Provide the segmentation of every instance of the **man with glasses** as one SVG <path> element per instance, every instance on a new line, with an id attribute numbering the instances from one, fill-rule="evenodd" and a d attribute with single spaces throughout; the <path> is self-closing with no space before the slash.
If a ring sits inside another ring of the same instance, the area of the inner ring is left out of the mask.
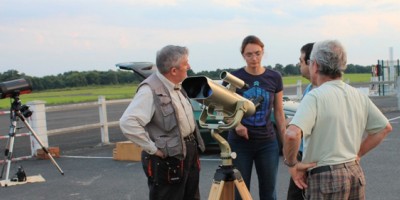
<path id="1" fill-rule="evenodd" d="M 187 72 L 190 68 L 188 57 L 188 49 L 184 47 L 169 45 L 161 49 L 157 54 L 156 63 L 158 70 L 142 82 L 138 87 L 136 95 L 120 119 L 120 126 L 123 133 L 128 139 L 142 147 L 142 162 L 144 171 L 148 179 L 149 195 L 149 200 L 175 200 L 200 199 L 199 188 L 199 173 L 200 169 L 199 150 L 204 151 L 205 147 L 195 120 L 190 102 L 185 92 L 181 88 L 181 83 L 187 76 Z"/>
<path id="2" fill-rule="evenodd" d="M 308 43 L 304 45 L 303 45 L 300 50 L 300 55 L 299 62 L 300 60 L 299 66 L 301 75 L 305 78 L 309 80 L 310 80 L 310 75 L 308 67 L 307 62 L 310 58 L 310 56 L 314 43 Z M 292 178 L 290 177 L 289 187 L 288 189 L 287 196 L 287 200 L 298 200 L 303 199 L 303 190 L 297 187 Z M 310 92 L 313 87 L 312 83 L 309 83 L 306 88 L 303 92 L 303 98 L 309 92 Z M 303 147 L 303 143 L 302 140 L 300 146 L 299 151 L 297 157 L 298 161 L 301 161 L 302 157 Z"/>
<path id="3" fill-rule="evenodd" d="M 344 47 L 335 39 L 315 43 L 309 60 L 310 81 L 318 87 L 307 94 L 302 101 L 285 134 L 284 152 L 285 162 L 294 181 L 299 188 L 306 189 L 305 199 L 365 199 L 365 178 L 359 162 L 360 158 L 375 147 L 391 132 L 392 128 L 388 120 L 367 96 L 342 81 L 342 75 L 346 68 L 347 57 Z M 304 143 L 303 157 L 302 162 L 298 162 L 296 158 L 302 135 Z M 365 131 L 367 133 L 366 137 L 362 138 Z"/>

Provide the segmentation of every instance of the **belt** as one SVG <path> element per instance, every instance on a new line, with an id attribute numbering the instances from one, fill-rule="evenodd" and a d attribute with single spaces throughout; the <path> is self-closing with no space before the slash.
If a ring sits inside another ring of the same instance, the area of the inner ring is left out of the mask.
<path id="1" fill-rule="evenodd" d="M 185 137 L 184 136 L 184 141 L 188 142 L 193 141 L 196 139 L 194 135 L 194 134 L 191 133 L 191 134 Z"/>
<path id="2" fill-rule="evenodd" d="M 350 162 L 334 165 L 323 166 L 317 167 L 313 169 L 309 172 L 310 174 L 311 175 L 320 173 L 324 172 L 331 171 L 339 169 L 344 168 L 355 165 L 358 165 L 358 162 L 356 161 L 350 161 Z"/>

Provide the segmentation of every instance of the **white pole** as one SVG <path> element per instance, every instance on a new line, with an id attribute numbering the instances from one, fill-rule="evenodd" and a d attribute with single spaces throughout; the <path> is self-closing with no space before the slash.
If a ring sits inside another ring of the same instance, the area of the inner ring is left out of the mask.
<path id="1" fill-rule="evenodd" d="M 400 110 L 400 87 L 397 87 L 397 92 L 396 90 L 397 94 L 397 98 L 398 110 Z M 397 78 L 397 85 L 400 85 L 400 76 L 398 77 Z"/>
<path id="2" fill-rule="evenodd" d="M 109 142 L 108 124 L 107 120 L 107 116 L 106 101 L 104 96 L 99 96 L 98 100 L 99 108 L 99 113 L 101 128 L 101 139 L 103 144 L 108 144 Z"/>
<path id="3" fill-rule="evenodd" d="M 300 80 L 298 80 L 296 86 L 297 84 L 297 98 L 300 99 L 302 98 L 302 81 Z"/>
<path id="4" fill-rule="evenodd" d="M 36 135 L 41 141 L 44 147 L 49 147 L 48 140 L 47 127 L 46 118 L 45 105 L 45 101 L 35 100 L 37 101 L 28 102 L 27 105 L 31 111 L 33 111 L 32 115 L 31 116 L 28 120 L 29 120 L 29 124 L 36 134 Z M 41 149 L 42 147 L 32 135 L 30 136 L 31 144 L 31 156 L 36 155 L 37 151 L 37 149 Z"/>
<path id="5" fill-rule="evenodd" d="M 393 52 L 393 47 L 389 47 L 389 61 L 388 65 L 389 67 L 389 71 L 390 77 L 388 77 L 390 81 L 395 81 L 396 74 L 397 74 L 394 67 Z M 390 84 L 390 90 L 394 92 L 395 84 Z"/>

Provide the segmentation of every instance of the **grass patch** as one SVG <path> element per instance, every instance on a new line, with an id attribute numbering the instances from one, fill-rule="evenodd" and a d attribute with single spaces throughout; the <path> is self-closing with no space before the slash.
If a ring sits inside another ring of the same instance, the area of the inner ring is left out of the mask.
<path id="1" fill-rule="evenodd" d="M 369 82 L 371 78 L 371 74 L 345 74 L 343 78 L 344 82 L 345 81 L 349 80 L 350 83 L 356 83 Z M 287 77 L 283 77 L 284 86 L 285 85 L 293 85 L 297 84 L 297 80 L 301 80 L 303 84 L 309 83 L 309 81 L 303 77 L 301 76 L 291 76 Z"/>
<path id="2" fill-rule="evenodd" d="M 105 96 L 106 100 L 121 99 L 127 99 L 132 98 L 135 93 L 137 88 L 137 84 L 128 84 L 122 85 L 97 86 L 93 86 L 72 88 L 58 89 L 35 92 L 35 91 L 29 94 L 25 94 L 20 96 L 22 104 L 26 104 L 28 102 L 36 100 L 41 100 L 46 102 L 46 105 L 53 105 L 73 103 L 90 102 L 97 101 L 99 96 Z M 344 79 L 345 81 L 349 80 L 351 84 L 352 83 L 361 82 L 369 82 L 371 75 L 369 74 L 345 74 Z M 283 77 L 284 85 L 295 85 L 299 79 L 305 84 L 309 82 L 308 80 L 300 76 L 291 76 L 289 77 Z M 11 102 L 10 98 L 5 99 L 0 99 L 0 109 L 5 110 L 10 108 Z"/>
<path id="3" fill-rule="evenodd" d="M 71 88 L 59 89 L 47 90 L 43 91 L 35 92 L 28 94 L 21 95 L 20 98 L 22 104 L 26 104 L 28 102 L 36 100 L 41 100 L 46 102 L 46 105 L 52 105 L 73 103 L 90 102 L 97 101 L 99 96 L 105 96 L 106 100 L 119 99 L 123 99 L 132 98 L 137 88 L 137 84 L 133 85 L 120 85 L 98 86 L 94 86 Z M 5 99 L 0 99 L 0 109 L 9 109 L 11 104 L 11 98 Z"/>

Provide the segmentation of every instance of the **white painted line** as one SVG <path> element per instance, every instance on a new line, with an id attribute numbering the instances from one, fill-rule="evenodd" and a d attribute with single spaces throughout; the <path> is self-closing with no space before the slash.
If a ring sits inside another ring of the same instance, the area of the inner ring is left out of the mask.
<path id="1" fill-rule="evenodd" d="M 96 159 L 113 159 L 113 157 L 101 157 L 87 156 L 61 156 L 59 157 L 72 158 L 81 158 Z"/>
<path id="2" fill-rule="evenodd" d="M 389 119 L 389 121 L 392 121 L 400 118 L 400 116 L 398 117 L 394 117 L 396 118 Z"/>
<path id="3" fill-rule="evenodd" d="M 103 157 L 87 156 L 71 156 L 65 155 L 67 156 L 63 155 L 65 156 L 61 156 L 59 157 L 70 158 L 79 158 L 84 159 L 82 158 L 89 159 L 113 159 L 113 157 Z M 216 159 L 200 158 L 201 161 L 221 161 L 221 159 L 217 158 Z"/>

